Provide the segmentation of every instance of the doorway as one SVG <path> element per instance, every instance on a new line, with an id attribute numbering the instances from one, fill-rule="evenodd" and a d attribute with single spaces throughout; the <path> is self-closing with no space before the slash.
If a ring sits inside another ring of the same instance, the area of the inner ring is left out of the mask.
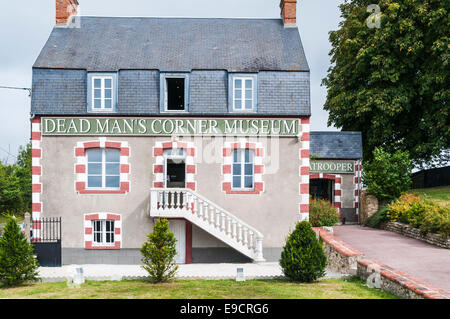
<path id="1" fill-rule="evenodd" d="M 186 262 L 186 222 L 183 220 L 170 219 L 169 222 L 169 227 L 170 231 L 174 234 L 176 239 L 177 239 L 176 246 L 177 255 L 175 257 L 175 262 L 178 264 L 185 264 Z"/>
<path id="2" fill-rule="evenodd" d="M 165 164 L 164 175 L 165 184 L 164 187 L 167 188 L 185 188 L 186 184 L 186 174 L 185 151 L 182 149 L 169 149 L 164 151 Z"/>
<path id="3" fill-rule="evenodd" d="M 328 201 L 331 203 L 334 203 L 334 180 L 328 179 L 311 179 L 310 182 L 310 195 L 311 195 L 313 199 L 320 199 Z"/>

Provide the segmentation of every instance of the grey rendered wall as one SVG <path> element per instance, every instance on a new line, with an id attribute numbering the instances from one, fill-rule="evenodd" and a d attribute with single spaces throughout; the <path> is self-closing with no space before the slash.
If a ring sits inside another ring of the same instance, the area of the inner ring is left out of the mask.
<path id="1" fill-rule="evenodd" d="M 140 248 L 154 225 L 149 215 L 149 193 L 153 181 L 152 166 L 154 162 L 152 148 L 157 140 L 166 141 L 171 138 L 139 137 L 107 137 L 111 141 L 128 141 L 130 149 L 130 171 L 131 191 L 126 194 L 102 195 L 80 195 L 75 192 L 75 158 L 74 151 L 77 141 L 94 141 L 97 137 L 52 137 L 44 136 L 42 140 L 42 150 L 43 216 L 63 217 L 63 248 L 83 248 L 84 240 L 83 215 L 87 213 L 104 212 L 118 213 L 122 215 L 122 247 L 126 249 L 131 248 Z M 216 154 L 217 160 L 210 156 L 211 148 L 206 140 L 194 140 L 197 148 L 197 173 L 195 177 L 197 184 L 197 192 L 229 211 L 264 234 L 263 246 L 267 249 L 279 248 L 283 246 L 286 235 L 292 230 L 299 218 L 299 168 L 298 155 L 299 146 L 296 138 L 280 138 L 279 144 L 266 141 L 264 161 L 266 165 L 266 174 L 262 175 L 265 186 L 264 192 L 258 195 L 228 195 L 221 190 L 221 168 L 222 160 L 220 154 Z M 193 235 L 193 248 L 216 247 L 224 247 L 221 243 L 207 234 L 195 231 Z M 214 143 L 224 143 L 219 138 Z"/>

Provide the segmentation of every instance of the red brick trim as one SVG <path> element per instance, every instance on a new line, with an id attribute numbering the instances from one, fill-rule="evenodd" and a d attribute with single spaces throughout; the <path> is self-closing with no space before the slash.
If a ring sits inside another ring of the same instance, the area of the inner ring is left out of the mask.
<path id="1" fill-rule="evenodd" d="M 164 150 L 173 149 L 182 149 L 186 151 L 185 163 L 186 167 L 186 188 L 190 189 L 195 191 L 197 187 L 195 179 L 195 176 L 197 172 L 197 168 L 194 160 L 196 151 L 193 142 L 178 142 L 166 141 L 164 142 L 157 142 L 153 148 L 153 155 L 155 158 L 155 164 L 153 164 L 153 172 L 154 176 L 153 187 L 156 188 L 162 188 L 164 185 L 164 164 L 165 166 Z"/>
<path id="2" fill-rule="evenodd" d="M 356 260 L 358 264 L 367 269 L 372 269 L 372 272 L 378 272 L 383 277 L 390 281 L 395 283 L 411 291 L 415 294 L 420 296 L 426 299 L 450 299 L 450 293 L 447 292 L 440 288 L 438 288 L 420 279 L 418 279 L 406 273 L 400 271 L 375 260 L 365 259 Z"/>
<path id="3" fill-rule="evenodd" d="M 41 119 L 41 117 L 37 116 L 32 119 L 30 125 L 32 150 L 31 148 L 32 158 L 32 210 L 33 230 L 34 228 L 33 237 L 33 241 L 40 242 L 40 234 L 41 224 L 39 220 L 42 216 L 43 211 L 42 194 L 43 193 L 42 174 L 43 171 L 41 161 L 43 153 L 42 150 Z"/>
<path id="4" fill-rule="evenodd" d="M 130 190 L 130 183 L 129 179 L 130 169 L 129 159 L 130 153 L 130 149 L 127 142 L 107 141 L 106 138 L 100 138 L 99 141 L 94 141 L 78 142 L 75 148 L 75 155 L 76 159 L 75 170 L 76 177 L 75 184 L 75 191 L 79 194 L 127 194 Z M 86 150 L 93 148 L 108 148 L 119 149 L 121 154 L 120 157 L 120 188 L 116 190 L 104 189 L 87 189 L 87 161 Z"/>
<path id="5" fill-rule="evenodd" d="M 120 214 L 106 213 L 89 213 L 84 215 L 84 246 L 86 250 L 117 250 L 121 249 L 122 245 L 122 220 Z M 114 220 L 114 236 L 115 238 L 114 245 L 103 246 L 95 245 L 93 243 L 93 227 L 91 222 L 95 220 Z"/>
<path id="6" fill-rule="evenodd" d="M 342 208 L 341 195 L 342 194 L 341 187 L 342 179 L 340 175 L 329 174 L 323 173 L 318 173 L 320 174 L 314 173 L 316 174 L 310 174 L 310 180 L 313 179 L 327 179 L 332 180 L 335 182 L 334 189 L 334 206 L 340 210 Z"/>
<path id="7" fill-rule="evenodd" d="M 356 259 L 359 268 L 360 266 L 366 269 L 366 273 L 370 269 L 374 272 L 378 272 L 382 277 L 411 291 L 415 294 L 427 299 L 450 299 L 450 294 L 442 289 L 431 285 L 422 280 L 417 278 L 374 260 L 365 258 L 364 254 L 348 245 L 348 244 L 321 228 L 313 227 L 315 232 L 320 234 L 321 239 L 341 254 L 347 257 L 361 257 Z M 363 276 L 358 269 L 358 276 Z M 362 279 L 366 279 L 364 276 Z"/>
<path id="8" fill-rule="evenodd" d="M 299 132 L 299 177 L 300 175 L 299 194 L 300 198 L 299 209 L 300 220 L 309 220 L 309 185 L 310 181 L 309 177 L 310 167 L 310 162 L 309 158 L 310 154 L 310 117 L 300 117 Z"/>
<path id="9" fill-rule="evenodd" d="M 222 184 L 222 190 L 227 194 L 249 194 L 247 195 L 256 194 L 261 194 L 264 190 L 264 182 L 262 178 L 264 171 L 264 166 L 263 162 L 264 150 L 262 143 L 256 142 L 249 142 L 242 138 L 239 142 L 226 142 L 222 150 L 222 154 L 223 162 L 221 172 L 224 177 Z M 232 152 L 237 149 L 245 149 L 254 150 L 254 186 L 252 190 L 232 190 L 232 167 L 233 163 Z"/>

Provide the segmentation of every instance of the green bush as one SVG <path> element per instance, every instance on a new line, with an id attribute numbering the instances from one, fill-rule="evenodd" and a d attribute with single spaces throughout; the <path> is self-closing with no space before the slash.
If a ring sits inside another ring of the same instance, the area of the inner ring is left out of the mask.
<path id="1" fill-rule="evenodd" d="M 419 228 L 422 233 L 438 233 L 445 237 L 450 237 L 450 206 L 443 206 L 429 200 L 422 199 L 416 194 L 404 194 L 398 199 L 387 206 L 387 217 L 390 221 L 394 222 L 398 221 L 413 226 L 411 227 Z"/>
<path id="2" fill-rule="evenodd" d="M 327 259 L 320 243 L 317 239 L 315 233 L 312 229 L 311 224 L 306 221 L 299 222 L 293 232 L 289 235 L 287 239 L 281 255 L 280 264 L 284 274 L 289 280 L 297 282 L 312 282 L 325 275 L 325 268 L 327 264 Z"/>
<path id="3" fill-rule="evenodd" d="M 365 226 L 373 228 L 380 228 L 380 224 L 385 221 L 388 221 L 388 219 L 386 215 L 387 213 L 387 206 L 383 206 L 374 214 L 367 219 L 364 223 Z"/>
<path id="4" fill-rule="evenodd" d="M 362 178 L 365 185 L 367 185 L 367 191 L 381 200 L 390 200 L 398 198 L 402 192 L 407 191 L 412 185 L 411 173 L 413 166 L 411 163 L 408 152 L 404 152 L 398 151 L 392 154 L 386 152 L 380 148 L 376 148 L 373 153 L 373 161 L 363 163 L 364 170 L 362 172 Z"/>
<path id="5" fill-rule="evenodd" d="M 16 217 L 8 216 L 8 219 L 0 239 L 0 282 L 6 286 L 16 286 L 28 281 L 36 281 L 38 274 L 37 270 L 39 266 L 37 259 L 35 258 L 32 244 L 28 242 L 26 236 L 21 230 L 15 218 Z"/>
<path id="6" fill-rule="evenodd" d="M 173 233 L 169 229 L 169 223 L 167 219 L 159 219 L 155 224 L 153 230 L 147 237 L 147 242 L 144 243 L 141 249 L 143 267 L 149 274 L 152 282 L 158 283 L 168 281 L 174 277 L 178 269 L 178 265 L 175 264 L 174 258 L 177 254 L 176 247 L 176 239 Z"/>
<path id="7" fill-rule="evenodd" d="M 316 199 L 311 199 L 309 209 L 309 221 L 313 227 L 332 226 L 338 224 L 340 219 L 340 215 L 336 207 L 335 207 L 329 202 L 324 200 Z"/>

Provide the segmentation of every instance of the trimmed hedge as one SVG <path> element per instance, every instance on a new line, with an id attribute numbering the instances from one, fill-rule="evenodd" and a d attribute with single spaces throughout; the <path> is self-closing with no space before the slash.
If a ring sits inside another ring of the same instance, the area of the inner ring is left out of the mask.
<path id="1" fill-rule="evenodd" d="M 308 221 L 298 222 L 293 232 L 289 235 L 287 239 L 281 255 L 280 264 L 284 274 L 289 280 L 296 282 L 311 282 L 317 280 L 325 275 L 325 268 L 327 264 L 327 259 L 322 246 Z"/>

